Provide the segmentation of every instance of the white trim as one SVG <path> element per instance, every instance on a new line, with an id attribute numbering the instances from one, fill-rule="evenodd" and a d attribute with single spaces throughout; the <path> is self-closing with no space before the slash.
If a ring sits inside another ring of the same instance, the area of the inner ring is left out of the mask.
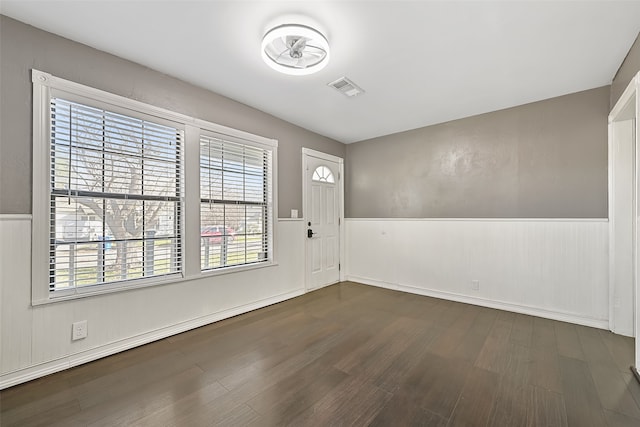
<path id="1" fill-rule="evenodd" d="M 18 220 L 27 221 L 31 221 L 33 217 L 31 214 L 0 214 L 0 221 L 11 221 Z"/>
<path id="2" fill-rule="evenodd" d="M 567 313 L 555 311 L 549 311 L 538 307 L 515 304 L 481 298 L 434 290 L 426 288 L 418 288 L 406 285 L 390 283 L 353 275 L 348 275 L 346 280 L 383 288 L 405 292 L 413 294 L 431 297 L 502 310 L 566 322 L 602 329 L 608 329 L 608 321 L 605 319 L 597 319 L 580 316 L 572 313 Z"/>
<path id="3" fill-rule="evenodd" d="M 49 299 L 49 291 L 48 287 L 49 279 L 49 246 L 48 242 L 49 236 L 49 207 L 50 189 L 49 180 L 50 168 L 49 137 L 48 132 L 50 119 L 48 112 L 50 97 L 49 81 L 51 77 L 32 69 L 33 91 L 32 95 L 33 121 L 33 133 L 32 150 L 33 154 L 32 191 L 32 213 L 33 217 L 31 231 L 31 273 L 32 303 Z"/>
<path id="4" fill-rule="evenodd" d="M 304 218 L 277 218 L 277 221 L 282 222 L 296 222 L 300 221 L 300 222 L 304 221 Z"/>
<path id="5" fill-rule="evenodd" d="M 272 148 L 272 160 L 270 182 L 271 180 L 271 205 L 267 207 L 269 213 L 272 219 L 266 223 L 270 228 L 268 231 L 270 238 L 270 259 L 272 264 L 277 265 L 278 263 L 278 241 L 279 237 L 276 232 L 275 225 L 278 220 L 278 150 L 277 145 Z"/>
<path id="6" fill-rule="evenodd" d="M 638 190 L 637 185 L 639 172 L 637 167 L 640 157 L 639 135 L 640 131 L 640 71 L 630 81 L 608 116 L 608 199 L 609 231 L 609 329 L 616 333 L 633 336 L 634 331 L 630 331 L 619 325 L 616 307 L 616 290 L 620 280 L 616 277 L 618 257 L 616 255 L 616 239 L 618 231 L 616 221 L 616 207 L 617 203 L 615 195 L 617 176 L 617 169 L 614 143 L 616 138 L 614 127 L 615 122 L 635 119 L 635 139 L 632 143 L 634 147 L 635 157 L 633 167 L 633 178 L 632 224 L 632 241 L 634 252 L 638 247 L 638 230 L 636 230 L 636 212 L 639 200 L 637 200 Z M 638 275 L 637 255 L 633 255 L 633 289 L 635 297 L 633 319 L 633 327 L 636 337 L 640 329 L 640 293 Z M 635 352 L 636 365 L 640 365 L 640 341 L 636 339 Z M 624 111 L 632 105 L 635 109 L 635 117 L 627 117 L 623 116 Z"/>
<path id="7" fill-rule="evenodd" d="M 587 222 L 606 223 L 610 220 L 606 218 L 387 218 L 350 218 L 352 217 L 344 219 L 347 221 L 404 221 L 408 222 L 413 221 L 449 221 L 472 222 Z"/>
<path id="8" fill-rule="evenodd" d="M 292 292 L 285 293 L 216 313 L 183 322 L 146 333 L 77 353 L 55 360 L 38 365 L 3 374 L 0 378 L 0 390 L 53 373 L 133 348 L 196 328 L 261 308 L 293 298 L 304 294 L 304 290 L 300 289 Z"/>
<path id="9" fill-rule="evenodd" d="M 340 217 L 339 236 L 340 240 L 339 245 L 339 260 L 341 267 L 339 271 L 339 280 L 344 282 L 346 275 L 346 269 L 345 244 L 346 237 L 345 228 L 345 221 L 344 184 L 344 162 L 341 158 L 339 164 L 340 196 L 339 219 Z"/>
<path id="10" fill-rule="evenodd" d="M 340 163 L 344 161 L 344 159 L 330 154 L 325 153 L 315 150 L 303 147 L 302 152 L 303 154 L 325 160 L 331 161 L 336 163 Z"/>
<path id="11" fill-rule="evenodd" d="M 637 87 L 640 83 L 640 72 L 637 72 L 631 79 L 628 85 L 623 92 L 610 112 L 608 116 L 608 122 L 610 123 L 616 120 L 616 119 L 626 107 L 629 102 L 630 102 L 632 97 L 636 95 Z"/>
<path id="12" fill-rule="evenodd" d="M 337 186 L 339 194 L 339 264 L 341 268 L 339 270 L 339 281 L 344 281 L 346 276 L 345 250 L 345 246 L 344 189 L 344 159 L 340 157 L 303 147 L 301 150 L 302 154 L 302 196 L 303 214 L 302 219 L 306 225 L 308 217 L 307 206 L 308 197 L 306 181 L 307 177 L 307 157 L 313 157 L 338 164 L 339 174 L 337 178 L 338 184 Z M 305 241 L 305 290 L 309 291 L 309 285 L 308 262 L 307 258 L 308 254 L 308 247 L 304 234 L 302 237 Z"/>

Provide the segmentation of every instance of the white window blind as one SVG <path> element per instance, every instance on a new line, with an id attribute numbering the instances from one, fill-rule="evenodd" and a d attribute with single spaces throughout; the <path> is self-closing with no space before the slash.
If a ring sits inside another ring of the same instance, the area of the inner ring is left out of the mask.
<path id="1" fill-rule="evenodd" d="M 183 131 L 160 120 L 150 119 L 137 114 L 128 115 L 52 96 L 50 104 L 50 215 L 49 288 L 51 292 L 166 275 L 182 272 L 182 241 L 181 237 L 183 185 L 182 170 Z"/>
<path id="2" fill-rule="evenodd" d="M 200 135 L 200 201 L 201 269 L 206 270 L 264 262 L 271 258 L 272 236 L 271 225 L 272 207 L 272 150 L 258 145 L 229 140 L 229 138 L 221 135 Z"/>

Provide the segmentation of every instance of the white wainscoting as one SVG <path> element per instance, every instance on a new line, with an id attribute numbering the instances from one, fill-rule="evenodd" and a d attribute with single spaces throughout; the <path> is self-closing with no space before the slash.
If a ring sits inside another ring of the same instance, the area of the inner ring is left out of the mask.
<path id="1" fill-rule="evenodd" d="M 294 297 L 304 293 L 304 223 L 300 220 L 277 221 L 277 265 L 269 267 L 134 290 L 31 307 L 30 261 L 31 216 L 27 215 L 0 215 L 0 389 L 4 388 L 219 320 Z M 71 323 L 88 319 L 88 338 L 79 341 L 71 342 Z"/>
<path id="2" fill-rule="evenodd" d="M 346 276 L 348 280 L 419 294 L 496 308 L 607 329 L 608 324 L 608 221 L 603 219 L 584 220 L 438 219 L 346 219 Z M 479 290 L 472 290 L 472 280 L 479 280 Z"/>

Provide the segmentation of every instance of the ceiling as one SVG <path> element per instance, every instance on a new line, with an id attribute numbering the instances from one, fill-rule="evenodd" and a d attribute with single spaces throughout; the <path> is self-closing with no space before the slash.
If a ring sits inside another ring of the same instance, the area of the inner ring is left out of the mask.
<path id="1" fill-rule="evenodd" d="M 335 140 L 348 143 L 492 111 L 609 84 L 640 30 L 640 1 L 536 1 L 487 2 L 483 1 L 303 1 L 287 2 L 265 1 L 47 1 L 1 0 L 0 13 L 32 25 L 141 64 L 228 97 Z M 294 22 L 310 25 L 325 33 L 331 46 L 331 62 L 314 76 L 289 76 L 275 72 L 261 61 L 260 48 L 262 36 L 275 25 Z M 351 99 L 326 85 L 345 75 L 366 91 Z"/>

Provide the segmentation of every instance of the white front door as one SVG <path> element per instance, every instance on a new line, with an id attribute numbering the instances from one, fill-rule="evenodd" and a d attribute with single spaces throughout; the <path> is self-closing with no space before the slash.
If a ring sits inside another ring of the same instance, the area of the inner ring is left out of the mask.
<path id="1" fill-rule="evenodd" d="M 303 153 L 304 183 L 305 204 L 304 209 L 306 240 L 306 286 L 308 290 L 319 288 L 340 281 L 340 254 L 341 178 L 340 173 L 341 159 L 331 156 L 305 149 Z"/>

